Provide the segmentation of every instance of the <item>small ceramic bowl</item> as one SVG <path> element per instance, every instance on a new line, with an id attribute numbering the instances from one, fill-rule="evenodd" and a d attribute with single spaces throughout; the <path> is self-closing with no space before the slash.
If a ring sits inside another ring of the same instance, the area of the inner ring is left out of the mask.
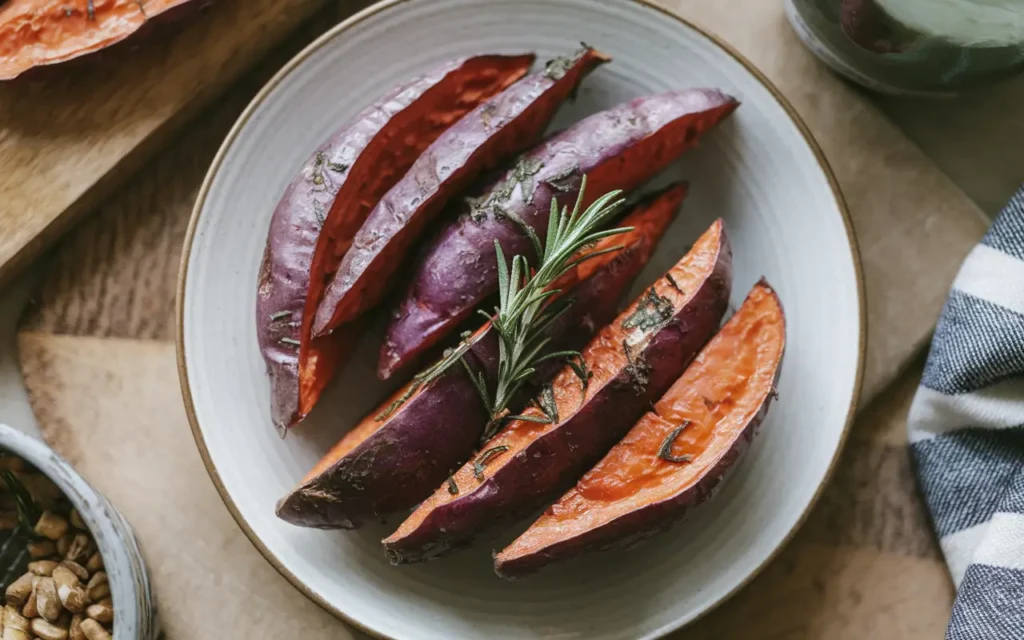
<path id="1" fill-rule="evenodd" d="M 81 515 L 94 539 L 103 558 L 110 585 L 115 611 L 113 640 L 157 640 L 159 630 L 154 600 L 145 565 L 132 528 L 116 509 L 94 489 L 62 458 L 39 439 L 4 424 L 0 424 L 0 447 L 19 456 L 45 474 L 58 486 Z"/>

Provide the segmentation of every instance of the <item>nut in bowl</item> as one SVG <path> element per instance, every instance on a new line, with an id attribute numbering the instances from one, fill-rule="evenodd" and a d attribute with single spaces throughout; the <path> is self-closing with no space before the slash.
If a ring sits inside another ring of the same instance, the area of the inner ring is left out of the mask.
<path id="1" fill-rule="evenodd" d="M 179 361 L 184 396 L 200 452 L 244 530 L 278 570 L 326 609 L 382 637 L 531 637 L 550 632 L 591 638 L 656 637 L 707 611 L 757 572 L 794 530 L 829 472 L 855 403 L 862 359 L 863 325 L 857 258 L 843 205 L 819 152 L 787 105 L 752 67 L 712 37 L 658 9 L 626 0 L 523 4 L 506 0 L 400 0 L 369 9 L 326 35 L 287 67 L 252 104 L 225 143 L 199 196 L 188 236 L 179 295 Z M 413 100 L 370 128 L 361 114 L 395 90 L 469 59 L 534 56 L 539 63 L 467 108 L 391 178 L 392 185 L 359 203 L 365 210 L 351 226 L 331 219 L 338 204 L 320 189 L 312 200 L 293 199 L 295 183 L 313 191 L 329 157 L 332 184 L 375 165 L 394 132 L 435 120 Z M 565 546 L 538 510 L 589 511 L 602 499 L 610 522 L 578 529 L 579 541 Z M 329 270 L 263 258 L 266 247 L 290 244 L 316 254 L 320 241 L 334 246 Z M 277 383 L 266 375 L 284 361 L 298 373 L 284 379 L 300 410 L 276 411 Z M 330 378 L 315 360 L 319 340 L 344 343 Z M 767 307 L 721 328 L 728 308 L 740 309 L 750 290 Z M 685 514 L 688 520 L 636 549 L 590 555 L 666 529 Z M 287 310 L 260 304 L 280 299 L 267 282 L 294 285 Z M 708 404 L 678 387 L 688 376 L 704 379 Z M 316 225 L 278 225 L 284 195 L 292 213 Z M 537 563 L 549 549 L 565 550 L 566 563 Z M 759 421 L 763 434 L 738 462 Z M 303 395 L 303 370 L 316 383 Z M 747 386 L 729 389 L 733 374 Z M 785 344 L 786 370 L 777 367 Z"/>
<path id="2" fill-rule="evenodd" d="M 145 566 L 133 534 L 126 521 L 61 458 L 36 438 L 0 424 L 0 538 L 0 567 L 4 604 L 0 621 L 4 640 L 130 640 L 156 640 L 158 632 L 156 615 Z"/>

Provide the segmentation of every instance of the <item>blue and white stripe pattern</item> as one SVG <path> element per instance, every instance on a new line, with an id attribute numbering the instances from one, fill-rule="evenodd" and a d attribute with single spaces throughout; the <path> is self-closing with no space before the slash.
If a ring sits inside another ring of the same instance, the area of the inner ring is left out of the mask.
<path id="1" fill-rule="evenodd" d="M 912 452 L 920 485 L 958 592 L 947 632 L 948 640 L 983 640 L 1024 639 L 1024 187 L 1021 188 L 997 219 L 987 235 L 965 260 L 937 325 L 922 381 L 911 408 L 908 425 Z"/>

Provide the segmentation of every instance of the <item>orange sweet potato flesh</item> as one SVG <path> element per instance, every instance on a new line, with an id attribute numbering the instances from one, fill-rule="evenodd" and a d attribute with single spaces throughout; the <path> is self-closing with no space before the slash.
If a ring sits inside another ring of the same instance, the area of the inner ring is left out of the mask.
<path id="1" fill-rule="evenodd" d="M 569 488 L 633 426 L 637 420 L 672 384 L 718 327 L 726 307 L 732 278 L 731 251 L 720 219 L 697 240 L 690 252 L 599 333 L 581 353 L 589 375 L 585 386 L 574 368 L 566 367 L 552 381 L 549 394 L 540 394 L 535 405 L 522 412 L 529 420 L 513 420 L 482 447 L 482 452 L 452 476 L 460 491 L 455 495 L 442 486 L 423 502 L 384 544 L 389 559 L 396 564 L 428 560 L 468 545 L 478 534 L 505 521 L 520 518 L 545 505 Z"/>
<path id="2" fill-rule="evenodd" d="M 301 527 L 353 529 L 381 516 L 409 508 L 422 501 L 477 449 L 488 415 L 474 386 L 460 366 L 422 385 L 415 380 L 399 390 L 346 434 L 277 506 L 277 516 Z M 621 297 L 650 258 L 658 242 L 679 209 L 686 187 L 679 183 L 642 201 L 620 224 L 633 230 L 600 240 L 592 250 L 622 249 L 596 256 L 573 267 L 554 286 L 574 301 L 548 328 L 548 352 L 582 348 L 592 335 L 617 315 Z M 473 370 L 484 375 L 492 389 L 499 359 L 499 343 L 488 322 L 477 333 L 465 359 Z M 555 371 L 542 366 L 533 377 L 537 381 L 547 380 Z"/>
<path id="3" fill-rule="evenodd" d="M 616 546 L 627 547 L 670 528 L 693 507 L 708 500 L 724 475 L 733 468 L 749 445 L 773 400 L 786 340 L 784 315 L 778 297 L 764 280 L 753 288 L 743 305 L 707 345 L 673 386 L 607 455 L 515 541 L 494 557 L 497 574 L 513 579 L 572 556 Z"/>
<path id="4" fill-rule="evenodd" d="M 106 48 L 132 35 L 151 19 L 191 0 L 8 0 L 0 3 L 0 80 L 11 79 L 32 68 L 62 62 Z"/>
<path id="5" fill-rule="evenodd" d="M 540 137 L 560 106 L 575 90 L 586 74 L 610 59 L 592 48 L 586 47 L 574 55 L 549 62 L 544 70 L 529 75 L 478 106 L 434 141 L 370 213 L 357 234 L 318 306 L 313 327 L 314 335 L 321 336 L 343 324 L 353 320 L 381 301 L 388 291 L 408 252 L 427 226 L 442 210 L 449 199 L 463 192 L 477 178 L 534 144 Z"/>
<path id="6" fill-rule="evenodd" d="M 312 340 L 310 326 L 325 285 L 352 243 L 353 237 L 377 202 L 406 172 L 422 151 L 464 114 L 524 76 L 533 62 L 533 55 L 481 55 L 446 62 L 382 96 L 348 122 L 312 154 L 285 191 L 272 216 L 264 259 L 259 274 L 256 315 L 258 340 L 271 377 L 272 419 L 279 430 L 286 430 L 307 415 L 359 337 L 363 317 L 346 325 L 328 337 Z"/>

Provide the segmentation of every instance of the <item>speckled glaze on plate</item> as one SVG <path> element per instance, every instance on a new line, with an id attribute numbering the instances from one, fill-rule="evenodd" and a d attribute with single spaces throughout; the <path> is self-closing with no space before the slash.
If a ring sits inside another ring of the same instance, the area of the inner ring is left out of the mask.
<path id="1" fill-rule="evenodd" d="M 656 638 L 698 617 L 742 586 L 773 557 L 806 515 L 833 467 L 856 406 L 864 357 L 864 313 L 859 261 L 848 214 L 825 159 L 793 110 L 755 68 L 718 40 L 668 12 L 635 0 L 394 0 L 369 8 L 333 29 L 296 57 L 262 91 L 238 121 L 215 160 L 197 200 L 184 251 L 178 298 L 178 354 L 183 396 L 200 452 L 220 492 L 245 533 L 283 575 L 324 608 L 377 636 L 393 638 Z M 378 543 L 399 521 L 354 532 L 326 532 L 297 528 L 275 518 L 273 505 L 387 389 L 374 375 L 381 330 L 370 333 L 307 422 L 281 441 L 270 420 L 268 379 L 257 345 L 253 317 L 257 271 L 273 207 L 300 164 L 341 123 L 387 89 L 442 60 L 470 53 L 536 51 L 542 59 L 573 49 L 582 40 L 615 58 L 586 80 L 577 100 L 563 108 L 552 129 L 636 96 L 679 87 L 716 86 L 743 101 L 736 114 L 661 178 L 685 177 L 692 182 L 690 197 L 633 292 L 662 273 L 715 218 L 723 216 L 735 250 L 734 306 L 763 274 L 779 292 L 787 313 L 789 337 L 780 395 L 748 457 L 716 498 L 671 533 L 634 550 L 584 558 L 511 584 L 494 577 L 490 555 L 527 523 L 465 553 L 424 565 L 396 568 L 389 566 Z"/>

